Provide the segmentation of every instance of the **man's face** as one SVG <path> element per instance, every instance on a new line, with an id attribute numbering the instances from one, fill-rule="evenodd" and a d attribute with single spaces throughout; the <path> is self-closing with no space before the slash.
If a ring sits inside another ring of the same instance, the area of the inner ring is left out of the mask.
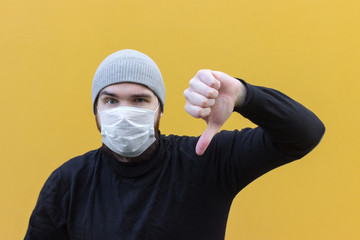
<path id="1" fill-rule="evenodd" d="M 159 101 L 157 97 L 151 90 L 144 86 L 139 84 L 131 83 L 118 83 L 105 87 L 99 94 L 96 105 L 97 109 L 96 114 L 96 120 L 99 131 L 101 131 L 101 124 L 98 112 L 108 109 L 116 107 L 124 106 L 141 108 L 150 110 L 155 111 L 159 104 Z M 160 105 L 156 114 L 154 125 L 155 131 L 156 133 L 158 129 L 160 117 L 162 116 Z"/>

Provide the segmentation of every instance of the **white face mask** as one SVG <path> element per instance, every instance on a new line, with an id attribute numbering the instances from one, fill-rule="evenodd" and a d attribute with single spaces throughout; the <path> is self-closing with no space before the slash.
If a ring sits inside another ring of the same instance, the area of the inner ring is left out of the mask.
<path id="1" fill-rule="evenodd" d="M 99 112 L 101 124 L 101 129 L 102 141 L 109 149 L 118 154 L 125 157 L 136 157 L 142 154 L 155 140 L 154 124 L 155 118 L 155 114 L 159 107 L 158 106 L 155 111 L 133 107 L 118 107 L 104 110 Z"/>

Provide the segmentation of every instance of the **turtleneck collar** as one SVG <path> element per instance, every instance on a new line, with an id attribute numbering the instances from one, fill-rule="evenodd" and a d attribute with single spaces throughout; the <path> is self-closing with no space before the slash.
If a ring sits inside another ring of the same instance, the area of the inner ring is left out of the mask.
<path id="1" fill-rule="evenodd" d="M 157 140 L 156 140 L 154 148 L 151 154 L 147 158 L 132 162 L 125 162 L 119 161 L 112 151 L 105 146 L 101 146 L 102 157 L 110 166 L 116 174 L 121 175 L 127 177 L 137 177 L 142 175 L 146 173 L 152 169 L 161 159 L 161 153 L 160 149 L 163 147 L 161 141 L 162 136 L 161 134 Z"/>

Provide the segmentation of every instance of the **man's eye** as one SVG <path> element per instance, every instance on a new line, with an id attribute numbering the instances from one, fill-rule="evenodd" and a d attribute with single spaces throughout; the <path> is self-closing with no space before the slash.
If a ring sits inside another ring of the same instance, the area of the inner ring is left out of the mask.
<path id="1" fill-rule="evenodd" d="M 145 99 L 139 98 L 137 98 L 133 100 L 137 103 L 141 103 L 145 102 Z"/>
<path id="2" fill-rule="evenodd" d="M 117 103 L 118 102 L 114 99 L 108 99 L 107 98 L 106 103 L 112 105 Z"/>

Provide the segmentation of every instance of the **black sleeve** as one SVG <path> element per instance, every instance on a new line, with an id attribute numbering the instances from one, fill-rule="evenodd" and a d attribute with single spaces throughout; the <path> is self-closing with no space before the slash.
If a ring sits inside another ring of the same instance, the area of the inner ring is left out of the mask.
<path id="1" fill-rule="evenodd" d="M 320 141 L 325 131 L 325 128 L 323 124 L 316 115 L 299 103 L 295 101 L 279 91 L 273 89 L 262 87 L 258 87 L 248 84 L 242 80 L 239 80 L 246 86 L 248 94 L 245 102 L 241 108 L 233 109 L 262 128 L 271 139 L 278 149 L 284 153 L 297 159 L 301 158 L 315 148 Z"/>
<path id="2" fill-rule="evenodd" d="M 39 195 L 39 198 L 30 218 L 28 229 L 24 240 L 65 240 L 69 239 L 67 232 L 66 221 L 67 204 L 68 192 L 66 188 L 66 184 L 61 183 L 60 178 L 60 173 L 56 169 L 50 176 L 44 185 Z"/>
<path id="3" fill-rule="evenodd" d="M 240 108 L 233 109 L 254 123 L 259 126 L 253 129 L 247 128 L 240 131 L 223 131 L 215 137 L 215 152 L 223 163 L 224 174 L 227 182 L 226 186 L 230 188 L 230 192 L 235 195 L 248 184 L 258 177 L 275 168 L 300 158 L 304 156 L 317 146 L 325 132 L 325 128 L 322 122 L 317 118 L 315 114 L 297 102 L 277 90 L 251 85 L 241 80 L 247 89 L 247 94 L 245 102 Z"/>

